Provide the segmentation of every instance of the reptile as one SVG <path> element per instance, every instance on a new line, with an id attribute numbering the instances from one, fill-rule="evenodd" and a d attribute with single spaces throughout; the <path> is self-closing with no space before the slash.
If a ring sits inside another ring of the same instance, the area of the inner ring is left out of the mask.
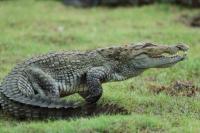
<path id="1" fill-rule="evenodd" d="M 0 86 L 0 104 L 4 112 L 5 112 L 13 117 L 21 119 L 48 118 L 62 118 L 69 117 L 72 115 L 78 115 L 78 112 L 83 108 L 75 102 L 63 100 L 63 97 L 77 93 L 85 100 L 88 105 L 96 103 L 99 100 L 103 93 L 102 84 L 107 82 L 122 81 L 139 75 L 146 70 L 150 68 L 167 68 L 185 59 L 187 56 L 188 47 L 184 44 L 168 45 L 159 45 L 151 43 L 137 43 L 135 44 L 131 44 L 102 48 L 98 48 L 93 50 L 81 51 L 67 51 L 53 52 L 28 59 L 16 65 L 11 71 L 3 80 Z"/>

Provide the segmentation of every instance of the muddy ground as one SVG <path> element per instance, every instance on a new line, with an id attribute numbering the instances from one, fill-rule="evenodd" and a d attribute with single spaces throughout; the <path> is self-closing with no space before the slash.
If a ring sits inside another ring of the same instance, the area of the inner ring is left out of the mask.
<path id="1" fill-rule="evenodd" d="M 173 82 L 169 85 L 165 86 L 165 85 L 154 84 L 150 84 L 148 88 L 149 88 L 150 91 L 156 94 L 158 94 L 162 92 L 163 92 L 171 96 L 185 96 L 190 97 L 195 96 L 199 94 L 200 94 L 200 88 L 195 85 L 194 85 L 192 81 L 175 81 Z"/>

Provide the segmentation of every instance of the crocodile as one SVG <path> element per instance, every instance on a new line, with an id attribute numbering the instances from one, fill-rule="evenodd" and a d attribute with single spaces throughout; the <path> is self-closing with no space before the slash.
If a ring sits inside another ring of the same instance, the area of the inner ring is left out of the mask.
<path id="1" fill-rule="evenodd" d="M 77 93 L 84 99 L 86 104 L 89 105 L 95 104 L 99 100 L 103 93 L 102 84 L 107 82 L 122 81 L 139 75 L 146 70 L 150 68 L 167 68 L 187 58 L 188 46 L 184 44 L 168 45 L 159 45 L 147 42 L 145 43 L 141 43 L 121 45 L 84 51 L 65 51 L 53 52 L 28 59 L 16 65 L 11 71 L 3 80 L 0 86 L 0 104 L 4 112 L 18 119 L 29 119 L 52 118 L 67 118 L 73 116 L 79 115 L 83 108 L 81 104 L 63 99 L 65 97 Z"/>

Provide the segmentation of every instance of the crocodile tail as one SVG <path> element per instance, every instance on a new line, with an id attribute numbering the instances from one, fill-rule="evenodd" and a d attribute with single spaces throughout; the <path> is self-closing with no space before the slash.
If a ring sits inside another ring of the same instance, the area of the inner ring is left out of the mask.
<path id="1" fill-rule="evenodd" d="M 10 115 L 19 119 L 38 119 L 53 118 L 57 119 L 58 118 L 64 118 L 69 117 L 76 116 L 81 114 L 81 106 L 76 103 L 72 102 L 68 102 L 64 100 L 58 99 L 52 99 L 47 97 L 43 97 L 39 95 L 34 95 L 34 92 L 32 88 L 26 78 L 26 77 L 21 74 L 19 74 L 13 73 L 15 74 L 11 74 L 5 79 L 0 88 L 0 103 L 4 111 Z"/>
<path id="2" fill-rule="evenodd" d="M 50 118 L 54 119 L 65 118 L 81 115 L 81 110 L 80 106 L 78 106 L 72 103 L 64 101 L 65 102 L 61 101 L 57 100 L 58 101 L 52 101 L 52 100 L 39 97 L 37 97 L 27 98 L 23 97 L 16 99 L 13 100 L 13 98 L 5 96 L 5 95 L 1 93 L 1 104 L 4 111 L 6 113 L 18 119 L 41 119 Z"/>

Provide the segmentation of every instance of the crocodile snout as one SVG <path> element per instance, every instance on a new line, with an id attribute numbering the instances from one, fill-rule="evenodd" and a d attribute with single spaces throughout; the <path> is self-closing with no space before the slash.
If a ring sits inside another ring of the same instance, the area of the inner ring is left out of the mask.
<path id="1" fill-rule="evenodd" d="M 178 44 L 178 45 L 170 47 L 168 50 L 169 50 L 168 53 L 171 54 L 175 54 L 180 51 L 186 52 L 187 50 L 188 52 L 189 47 L 186 45 L 182 44 Z"/>

